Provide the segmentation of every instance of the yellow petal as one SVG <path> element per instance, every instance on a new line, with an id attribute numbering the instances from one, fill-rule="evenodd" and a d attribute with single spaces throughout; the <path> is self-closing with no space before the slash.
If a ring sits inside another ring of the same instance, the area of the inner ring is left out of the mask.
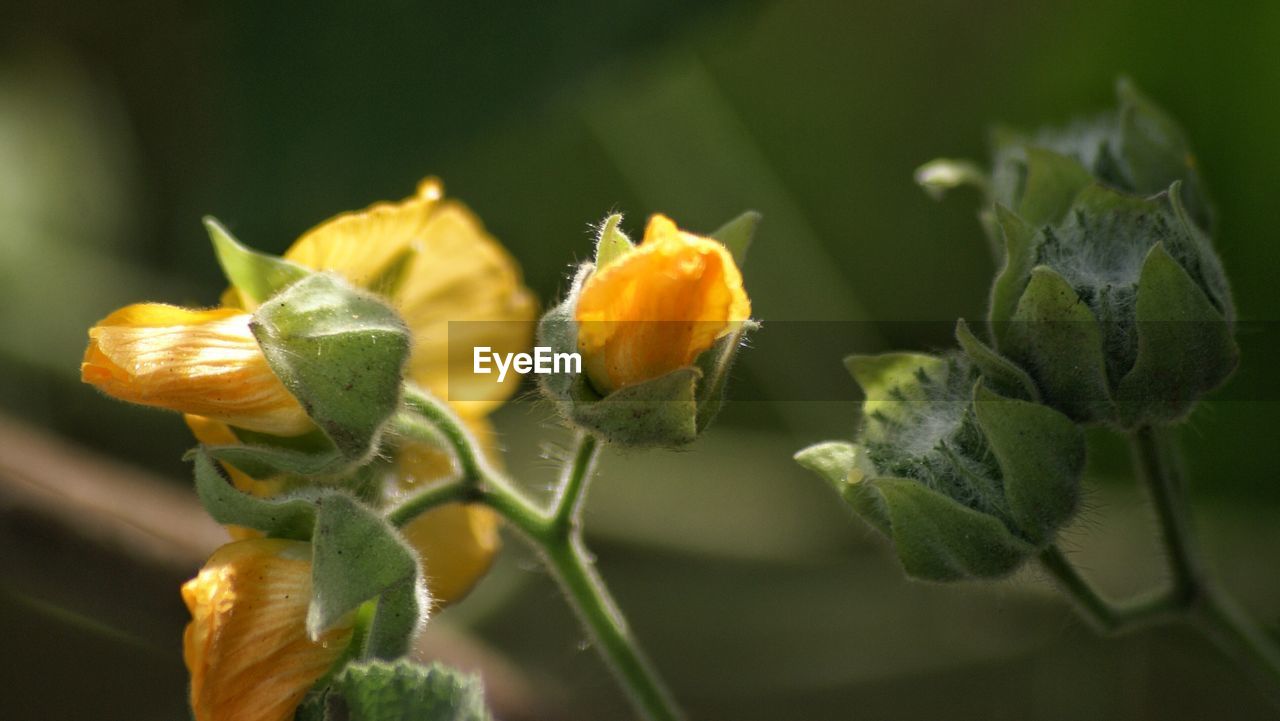
<path id="1" fill-rule="evenodd" d="M 492 410 L 514 392 L 519 380 L 513 375 L 500 384 L 495 374 L 472 374 L 472 347 L 482 344 L 502 353 L 523 351 L 530 347 L 537 307 L 531 292 L 523 285 L 517 264 L 468 209 L 457 201 L 443 200 L 443 187 L 433 178 L 422 182 L 416 195 L 398 203 L 379 203 L 363 211 L 342 214 L 303 235 L 283 257 L 313 269 L 337 272 L 358 285 L 367 286 L 380 278 L 408 250 L 413 251 L 389 300 L 403 316 L 415 339 L 407 373 L 414 381 L 442 399 L 450 400 L 460 414 L 477 417 Z"/>
<path id="2" fill-rule="evenodd" d="M 418 552 L 422 561 L 424 574 L 432 599 L 442 607 L 461 599 L 486 572 L 500 546 L 497 515 L 488 507 L 476 504 L 451 503 L 432 509 L 403 528 L 404 537 Z M 398 457 L 399 489 L 406 493 L 451 476 L 454 472 L 451 455 L 446 450 L 420 445 L 403 446 Z M 491 460 L 497 456 L 492 429 L 485 420 L 471 420 L 468 425 Z"/>
<path id="3" fill-rule="evenodd" d="M 579 346 L 590 381 L 603 393 L 652 379 L 691 363 L 717 340 L 750 317 L 750 303 L 743 287 L 741 274 L 728 250 L 717 241 L 680 231 L 670 219 L 657 214 L 649 222 L 642 244 L 587 279 L 578 298 L 575 314 L 578 325 Z"/>
<path id="4" fill-rule="evenodd" d="M 160 304 L 134 304 L 114 312 L 89 330 L 90 341 L 81 368 L 82 380 L 121 400 L 203 416 L 248 429 L 278 435 L 299 435 L 314 427 L 297 401 L 273 373 L 249 327 L 250 315 L 233 309 L 193 310 Z"/>
<path id="5" fill-rule="evenodd" d="M 315 643 L 306 636 L 305 619 L 311 593 L 311 546 L 304 542 L 275 539 L 257 539 L 233 542 L 217 550 L 197 576 L 182 587 L 182 596 L 193 618 L 184 633 L 184 659 L 191 677 L 191 703 L 196 721 L 285 721 L 292 718 L 298 704 L 315 681 L 325 674 L 350 642 L 351 624 L 333 629 Z"/>

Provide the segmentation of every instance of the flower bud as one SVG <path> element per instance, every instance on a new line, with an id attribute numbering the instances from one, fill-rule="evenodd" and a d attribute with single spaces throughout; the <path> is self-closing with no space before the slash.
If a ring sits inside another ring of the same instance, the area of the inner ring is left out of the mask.
<path id="1" fill-rule="evenodd" d="M 1084 461 L 1084 442 L 1080 430 L 1060 412 L 1033 402 L 1001 396 L 989 389 L 965 356 L 935 356 L 901 353 L 870 357 L 853 356 L 846 362 L 865 394 L 861 427 L 854 442 L 824 442 L 797 453 L 797 461 L 828 479 L 856 512 L 891 539 L 909 576 L 938 581 L 1004 576 L 1047 543 L 1075 511 Z"/>
<path id="2" fill-rule="evenodd" d="M 274 539 L 254 539 L 231 543 L 218 549 L 195 578 L 183 585 L 182 596 L 193 618 L 184 633 L 184 659 L 191 676 L 191 702 L 195 721 L 284 721 L 292 718 L 300 701 L 315 682 L 329 670 L 351 641 L 352 623 L 341 623 L 314 642 L 308 638 L 305 621 L 311 597 L 311 545 L 305 542 Z"/>
<path id="3" fill-rule="evenodd" d="M 616 443 L 635 446 L 680 445 L 692 441 L 718 409 L 726 375 L 743 333 L 755 325 L 749 320 L 751 308 L 736 260 L 724 241 L 683 232 L 666 216 L 651 217 L 642 243 L 635 247 L 616 227 L 620 216 L 612 216 L 602 227 L 595 264 L 583 264 L 565 301 L 545 315 L 539 327 L 539 343 L 556 351 L 579 352 L 583 373 L 541 375 L 541 385 L 571 423 Z M 735 234 L 733 246 L 744 250 L 759 217 L 750 213 L 728 224 L 721 232 Z"/>
<path id="4" fill-rule="evenodd" d="M 1046 402 L 1081 422 L 1106 421 L 1124 428 L 1175 421 L 1185 416 L 1200 396 L 1220 385 L 1235 368 L 1239 353 L 1233 336 L 1234 310 L 1225 274 L 1207 236 L 1188 216 L 1175 184 L 1169 192 L 1145 199 L 1092 183 L 1079 192 L 1061 221 L 1035 229 L 1010 210 L 998 209 L 998 223 L 1006 243 L 1007 261 L 993 287 L 990 320 L 999 351 L 1023 368 L 1034 379 Z"/>
<path id="5" fill-rule="evenodd" d="M 160 304 L 135 304 L 113 312 L 88 331 L 90 340 L 81 368 L 82 380 L 121 400 L 198 415 L 255 431 L 282 436 L 295 436 L 315 429 L 305 411 L 272 370 L 249 326 L 253 316 L 233 309 L 193 310 Z"/>

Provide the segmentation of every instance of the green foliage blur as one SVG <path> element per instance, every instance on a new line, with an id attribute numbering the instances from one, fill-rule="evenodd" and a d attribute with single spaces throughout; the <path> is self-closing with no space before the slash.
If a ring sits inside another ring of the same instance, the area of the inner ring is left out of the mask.
<path id="1" fill-rule="evenodd" d="M 634 236 L 652 211 L 706 233 L 750 207 L 765 216 L 744 272 L 761 330 L 736 369 L 728 395 L 748 391 L 688 453 L 606 453 L 585 520 L 602 568 L 643 642 L 695 719 L 1134 719 L 1269 718 L 1275 711 L 1210 646 L 1177 628 L 1095 639 L 1033 569 L 998 584 L 938 587 L 905 580 L 890 550 L 789 455 L 814 440 L 852 434 L 859 393 L 839 362 L 845 354 L 947 348 L 955 318 L 982 319 L 993 268 L 969 190 L 935 203 L 912 182 L 913 168 L 939 155 L 987 161 L 986 132 L 995 122 L 1030 128 L 1111 107 L 1115 77 L 1125 74 L 1185 125 L 1218 215 L 1217 241 L 1243 321 L 1280 321 L 1275 169 L 1280 167 L 1280 4 L 1259 0 L 1227 4 L 1139 0 L 1131 2 L 730 2 L 501 3 L 316 0 L 312 3 L 19 1 L 0 10 L 0 411 L 189 485 L 189 435 L 176 415 L 120 405 L 77 381 L 88 326 L 120 305 L 141 300 L 212 306 L 224 286 L 200 218 L 213 213 L 247 244 L 275 253 L 331 214 L 411 194 L 419 178 L 437 174 L 511 250 L 546 307 L 557 299 L 572 263 L 590 256 L 592 225 L 617 210 Z M 1280 332 L 1263 322 L 1240 337 L 1243 359 L 1235 378 L 1195 413 L 1182 436 L 1199 524 L 1223 582 L 1262 617 L 1280 621 L 1280 486 L 1272 457 L 1280 394 L 1273 368 Z M 0 580 L 0 632 L 16 641 L 0 662 L 0 682 L 37 718 L 81 718 L 89 695 L 136 719 L 181 717 L 185 691 L 179 635 L 185 614 L 174 586 L 153 621 L 170 646 L 117 644 L 30 601 L 42 579 L 7 572 Z M 569 718 L 626 718 L 626 705 L 561 600 L 513 535 L 501 562 L 470 599 L 437 619 L 481 638 Z M 1164 576 L 1148 514 L 1118 442 L 1093 432 L 1084 517 L 1065 538 L 1105 589 L 1120 595 L 1156 586 Z M 565 441 L 548 408 L 524 398 L 496 416 L 514 474 L 541 488 L 555 473 L 540 444 Z M 796 348 L 769 339 L 770 321 L 849 321 L 847 332 Z M 77 618 L 108 608 L 121 577 L 88 573 Z M 816 379 L 829 379 L 828 401 L 796 399 Z"/>

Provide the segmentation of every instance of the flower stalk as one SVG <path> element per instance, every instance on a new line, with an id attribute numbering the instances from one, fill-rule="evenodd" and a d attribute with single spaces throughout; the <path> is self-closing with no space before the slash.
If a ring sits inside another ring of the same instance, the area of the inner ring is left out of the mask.
<path id="1" fill-rule="evenodd" d="M 570 460 L 549 509 L 545 509 L 520 490 L 509 478 L 486 462 L 476 447 L 476 441 L 449 407 L 418 389 L 405 387 L 405 410 L 396 417 L 395 431 L 411 440 L 427 442 L 442 435 L 449 444 L 461 470 L 459 478 L 427 488 L 409 498 L 388 513 L 387 520 L 399 528 L 427 511 L 442 504 L 462 500 L 483 503 L 498 512 L 532 544 L 555 575 L 574 610 L 641 716 L 650 721 L 675 721 L 684 717 L 643 651 L 595 566 L 582 538 L 581 510 L 601 445 L 590 433 L 579 433 L 576 451 Z"/>
<path id="2" fill-rule="evenodd" d="M 1147 426 L 1129 434 L 1136 471 L 1151 495 L 1171 573 L 1169 589 L 1147 599 L 1119 604 L 1107 600 L 1082 577 L 1056 545 L 1040 553 L 1040 563 L 1074 604 L 1078 612 L 1100 632 L 1111 636 L 1154 625 L 1178 622 L 1189 624 L 1244 670 L 1273 702 L 1280 704 L 1280 646 L 1209 574 L 1195 539 L 1185 481 L 1177 466 L 1176 448 L 1167 431 Z"/>

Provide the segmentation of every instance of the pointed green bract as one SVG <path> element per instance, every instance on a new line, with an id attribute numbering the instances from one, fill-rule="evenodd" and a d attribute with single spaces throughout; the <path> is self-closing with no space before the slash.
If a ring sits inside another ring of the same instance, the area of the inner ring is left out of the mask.
<path id="1" fill-rule="evenodd" d="M 935 356 L 913 353 L 889 353 L 874 356 L 860 355 L 848 356 L 844 364 L 864 393 L 863 415 L 869 417 L 879 414 L 891 419 L 899 418 L 905 410 L 903 404 L 925 400 L 924 390 L 917 381 L 921 375 L 942 383 L 948 373 L 946 360 Z"/>
<path id="2" fill-rule="evenodd" d="M 257 310 L 251 327 L 272 369 L 343 456 L 355 464 L 373 455 L 383 426 L 398 407 L 404 366 L 410 350 L 410 335 L 402 320 L 390 307 L 367 293 L 356 290 L 334 275 L 314 274 L 288 288 Z"/>
<path id="3" fill-rule="evenodd" d="M 1039 402 L 1039 393 L 1032 378 L 1022 369 L 986 345 L 973 334 L 964 320 L 960 319 L 957 323 L 955 335 L 959 344 L 970 360 L 979 370 L 990 385 L 1006 396 Z"/>
<path id="4" fill-rule="evenodd" d="M 695 367 L 684 367 L 648 381 L 621 388 L 599 400 L 592 400 L 580 394 L 566 409 L 575 425 L 588 430 L 609 442 L 632 447 L 673 447 L 691 443 L 697 436 L 697 407 L 696 390 L 702 373 Z"/>
<path id="5" fill-rule="evenodd" d="M 1017 215 L 998 203 L 995 207 L 995 220 L 1003 240 L 1004 264 L 992 287 L 990 299 L 989 322 L 997 347 L 1003 349 L 1003 344 L 1019 300 L 1029 280 L 1034 261 L 1032 251 L 1036 231 Z"/>
<path id="6" fill-rule="evenodd" d="M 1102 333 L 1093 314 L 1064 279 L 1050 268 L 1037 266 L 1018 304 L 1002 350 L 1035 378 L 1046 402 L 1062 410 L 1075 420 L 1086 421 L 1110 417 L 1111 406 L 1104 358 Z"/>
<path id="7" fill-rule="evenodd" d="M 1078 505 L 1079 483 L 1084 468 L 1085 450 L 1083 433 L 1069 418 L 1046 405 L 998 396 L 980 383 L 975 390 L 975 417 L 1002 470 L 1004 491 L 1010 514 L 1028 539 L 1037 544 L 1048 543 L 1054 532 L 1073 515 Z"/>
<path id="8" fill-rule="evenodd" d="M 829 441 L 812 445 L 796 453 L 793 457 L 801 466 L 818 474 L 840 490 L 848 483 L 850 470 L 854 469 L 859 449 L 852 443 L 841 441 Z"/>
<path id="9" fill-rule="evenodd" d="M 1122 424 L 1127 427 L 1176 420 L 1186 415 L 1200 396 L 1222 384 L 1235 368 L 1239 353 L 1230 325 L 1201 289 L 1159 243 L 1151 250 L 1143 267 L 1136 306 L 1138 353 L 1133 368 L 1121 381 L 1116 393 Z"/>
<path id="10" fill-rule="evenodd" d="M 1036 146 L 1029 146 L 1025 148 L 1026 158 L 1026 176 L 1025 183 L 1018 205 L 1018 214 L 1031 226 L 1037 228 L 1043 225 L 1055 223 L 1062 218 L 1080 191 L 1092 183 L 1093 179 L 1089 172 L 1073 158 Z"/>
<path id="11" fill-rule="evenodd" d="M 722 243 L 729 251 L 739 268 L 743 267 L 745 259 L 758 226 L 763 216 L 757 211 L 747 211 L 727 222 L 709 236 Z"/>
<path id="12" fill-rule="evenodd" d="M 863 481 L 882 499 L 892 532 L 896 550 L 906 572 L 920 580 L 949 581 L 971 578 L 991 578 L 1004 576 L 1013 571 L 1035 549 L 1011 534 L 997 518 L 971 509 L 910 479 L 883 477 Z"/>
<path id="13" fill-rule="evenodd" d="M 369 599 L 380 599 L 368 640 L 380 647 L 367 649 L 373 657 L 391 657 L 403 652 L 410 636 L 426 616 L 429 607 L 416 556 L 394 529 L 374 511 L 345 495 L 333 494 L 320 499 L 313 536 L 312 597 L 306 621 L 308 635 L 314 640 Z M 388 599 L 392 611 L 385 614 L 381 603 Z M 392 639 L 389 628 L 404 635 Z M 378 615 L 385 616 L 380 628 Z M 406 596 L 406 587 L 413 592 Z"/>
<path id="14" fill-rule="evenodd" d="M 258 498 L 236 489 L 222 473 L 207 449 L 201 445 L 189 454 L 194 461 L 196 492 L 202 504 L 212 518 L 220 523 L 241 526 L 258 530 L 272 537 L 307 540 L 311 538 L 315 522 L 317 504 L 323 492 L 317 491 L 301 491 L 297 494 L 273 498 Z"/>
<path id="15" fill-rule="evenodd" d="M 633 250 L 634 246 L 630 239 L 618 228 L 623 216 L 619 214 L 613 214 L 606 218 L 600 229 L 596 247 L 595 265 L 596 269 L 602 269 Z"/>
<path id="16" fill-rule="evenodd" d="M 250 249 L 239 242 L 214 217 L 208 216 L 203 219 L 205 227 L 210 236 L 217 258 L 228 280 L 253 306 L 260 305 L 284 289 L 311 274 L 310 270 L 286 260 Z"/>
<path id="17" fill-rule="evenodd" d="M 710 348 L 695 359 L 695 366 L 702 374 L 697 390 L 697 408 L 696 427 L 699 434 L 708 427 L 723 405 L 725 390 L 733 363 L 747 333 L 754 331 L 759 328 L 759 324 L 752 321 L 745 321 L 735 330 L 718 339 Z"/>

